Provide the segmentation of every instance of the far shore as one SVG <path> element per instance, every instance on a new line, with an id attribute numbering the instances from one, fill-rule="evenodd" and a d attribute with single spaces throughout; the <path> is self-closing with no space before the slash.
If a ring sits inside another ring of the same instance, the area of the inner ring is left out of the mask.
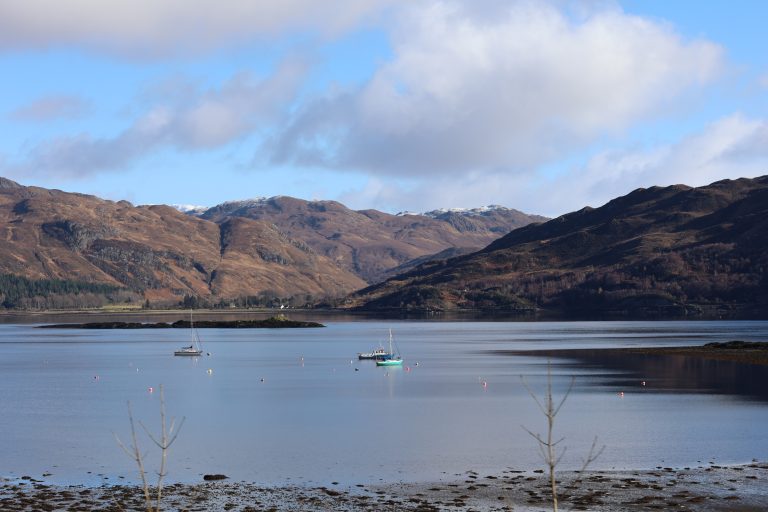
<path id="1" fill-rule="evenodd" d="M 693 317 L 681 316 L 657 316 L 622 314 L 579 314 L 550 310 L 525 311 L 472 309 L 436 310 L 371 309 L 320 307 L 314 308 L 272 307 L 198 308 L 193 310 L 196 315 L 209 318 L 230 317 L 266 317 L 280 313 L 302 317 L 323 317 L 350 320 L 362 319 L 401 320 L 413 319 L 417 320 L 498 321 L 527 322 L 567 322 L 590 321 L 610 322 L 621 321 L 699 321 L 704 322 L 718 320 L 754 320 L 765 319 L 764 315 L 741 316 L 705 315 Z M 9 310 L 0 309 L 0 323 L 24 322 L 34 322 L 41 318 L 111 317 L 118 318 L 183 318 L 191 310 L 180 308 L 152 308 L 111 306 L 91 309 Z"/>
<path id="2" fill-rule="evenodd" d="M 189 320 L 190 310 L 178 309 L 96 309 L 92 310 L 66 310 L 18 311 L 0 310 L 0 324 L 63 324 L 109 323 L 114 322 L 157 324 Z M 193 309 L 195 325 L 199 327 L 206 321 L 216 322 L 261 321 L 275 316 L 283 315 L 291 320 L 304 321 L 313 321 L 320 318 L 326 319 L 337 318 L 352 319 L 357 318 L 348 313 L 339 311 L 312 309 L 290 309 L 268 308 L 236 309 Z"/>
<path id="3" fill-rule="evenodd" d="M 195 510 L 230 510 L 244 512 L 267 511 L 332 511 L 371 512 L 385 510 L 429 512 L 447 510 L 462 512 L 475 511 L 538 511 L 552 509 L 547 475 L 543 470 L 525 471 L 511 468 L 498 474 L 488 475 L 473 471 L 447 476 L 439 482 L 415 483 L 410 482 L 343 485 L 331 480 L 323 485 L 304 486 L 300 485 L 269 486 L 227 480 L 205 481 L 195 484 L 172 484 L 164 486 L 161 508 L 168 511 Z M 768 489 L 762 484 L 768 477 L 768 464 L 755 461 L 740 465 L 720 465 L 712 461 L 699 461 L 695 467 L 674 468 L 659 466 L 652 470 L 557 472 L 560 506 L 563 510 L 620 511 L 682 510 L 751 512 L 768 509 Z M 144 509 L 141 487 L 129 485 L 104 485 L 96 487 L 48 485 L 43 479 L 25 477 L 0 481 L 0 509 L 10 512 L 49 510 L 116 511 Z"/>
<path id="4" fill-rule="evenodd" d="M 92 315 L 96 316 L 107 315 L 149 316 L 168 315 L 188 315 L 191 309 L 171 308 L 166 309 L 120 308 L 100 308 L 98 309 L 72 309 L 26 310 L 0 309 L 0 317 L 18 316 L 23 317 Z M 282 313 L 292 313 L 333 312 L 338 310 L 320 309 L 290 308 L 230 308 L 224 309 L 196 308 L 192 310 L 195 314 L 210 315 L 250 314 L 271 315 Z"/>

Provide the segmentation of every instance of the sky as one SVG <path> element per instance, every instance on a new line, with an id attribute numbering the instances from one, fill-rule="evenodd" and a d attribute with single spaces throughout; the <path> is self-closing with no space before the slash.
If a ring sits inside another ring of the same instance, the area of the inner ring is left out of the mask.
<path id="1" fill-rule="evenodd" d="M 553 217 L 586 206 L 596 207 L 640 187 L 676 184 L 699 186 L 718 180 L 768 175 L 768 2 L 761 0 L 706 1 L 618 0 L 171 0 L 0 0 L 0 175 L 23 184 L 83 193 L 140 204 L 182 204 L 212 206 L 225 201 L 279 195 L 339 201 L 354 209 L 374 208 L 391 212 L 500 205 Z"/>

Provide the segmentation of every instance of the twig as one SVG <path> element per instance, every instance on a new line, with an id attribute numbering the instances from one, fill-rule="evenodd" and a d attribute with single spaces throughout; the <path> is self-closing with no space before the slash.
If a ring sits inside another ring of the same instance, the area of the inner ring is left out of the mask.
<path id="1" fill-rule="evenodd" d="M 537 405 L 547 421 L 547 430 L 546 439 L 523 426 L 524 430 L 536 440 L 540 455 L 549 470 L 549 481 L 552 500 L 553 511 L 558 512 L 558 499 L 556 470 L 568 448 L 564 448 L 558 453 L 557 447 L 565 438 L 554 440 L 554 426 L 556 417 L 572 392 L 576 378 L 572 376 L 568 389 L 556 405 L 552 391 L 552 383 L 551 362 L 547 362 L 547 381 L 546 394 L 543 401 L 534 393 L 523 376 L 520 377 L 524 386 Z M 594 449 L 596 444 L 596 439 L 583 467 L 582 471 L 598 457 L 602 451 L 595 453 Z"/>
<path id="2" fill-rule="evenodd" d="M 161 459 L 160 468 L 157 474 L 158 476 L 156 502 L 156 510 L 160 511 L 160 503 L 162 495 L 162 483 L 164 478 L 167 474 L 166 469 L 168 451 L 170 447 L 176 439 L 186 418 L 183 417 L 175 434 L 173 433 L 175 425 L 175 418 L 171 419 L 170 427 L 166 429 L 166 413 L 163 384 L 159 386 L 160 401 L 161 429 L 161 439 L 159 442 L 141 421 L 139 423 L 153 443 L 161 449 Z"/>
<path id="3" fill-rule="evenodd" d="M 166 419 L 166 411 L 163 385 L 159 385 L 161 429 L 159 441 L 141 421 L 137 422 L 154 444 L 161 450 L 160 466 L 157 472 L 157 489 L 153 505 L 153 501 L 147 479 L 144 461 L 146 454 L 142 455 L 138 445 L 134 420 L 130 403 L 128 401 L 128 410 L 131 429 L 132 445 L 128 447 L 113 433 L 118 444 L 132 460 L 136 462 L 139 470 L 145 502 L 147 512 L 159 512 L 162 496 L 163 481 L 167 473 L 167 461 L 169 449 L 177 438 L 186 418 L 182 417 L 177 430 L 175 419 L 171 418 L 169 427 Z"/>
<path id="4" fill-rule="evenodd" d="M 131 434 L 132 444 L 129 449 L 113 431 L 113 434 L 118 444 L 130 458 L 136 462 L 142 483 L 142 487 L 144 495 L 146 508 L 147 512 L 152 512 L 152 500 L 150 494 L 149 486 L 146 477 L 146 472 L 144 466 L 144 457 L 141 453 L 138 445 L 134 420 L 130 400 L 127 404 Z"/>

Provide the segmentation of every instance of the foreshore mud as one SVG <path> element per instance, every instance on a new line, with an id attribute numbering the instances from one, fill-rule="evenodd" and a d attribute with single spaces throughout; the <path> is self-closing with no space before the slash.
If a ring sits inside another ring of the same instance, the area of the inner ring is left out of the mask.
<path id="1" fill-rule="evenodd" d="M 528 511 L 551 510 L 551 499 L 547 475 L 543 472 L 510 469 L 496 475 L 484 475 L 471 471 L 458 475 L 448 475 L 440 482 L 341 485 L 331 481 L 323 486 L 289 486 L 266 487 L 255 483 L 233 482 L 226 480 L 193 484 L 174 484 L 164 487 L 161 508 L 167 511 L 238 511 L 245 512 L 268 511 L 378 511 L 385 510 L 408 511 Z M 700 511 L 758 511 L 768 509 L 768 464 L 756 462 L 733 466 L 720 466 L 709 460 L 698 467 L 684 468 L 659 467 L 653 470 L 627 471 L 562 472 L 558 474 L 561 510 L 615 511 L 693 510 Z M 136 486 L 112 485 L 95 487 L 47 485 L 43 480 L 27 476 L 20 479 L 4 480 L 0 485 L 0 510 L 11 512 L 22 511 L 109 511 L 145 510 L 142 489 Z"/>

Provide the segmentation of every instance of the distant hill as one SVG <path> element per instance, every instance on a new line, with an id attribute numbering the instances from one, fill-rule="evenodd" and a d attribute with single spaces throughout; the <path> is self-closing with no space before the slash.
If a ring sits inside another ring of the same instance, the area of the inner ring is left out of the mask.
<path id="1" fill-rule="evenodd" d="M 274 299 L 294 297 L 296 305 L 311 304 L 323 298 L 343 296 L 376 280 L 391 268 L 411 260 L 456 247 L 481 247 L 518 226 L 536 219 L 512 210 L 493 208 L 481 214 L 467 213 L 467 222 L 438 220 L 426 215 L 391 215 L 373 210 L 355 212 L 334 201 L 305 201 L 288 197 L 226 203 L 210 209 L 184 207 L 190 214 L 165 205 L 135 206 L 126 201 L 113 202 L 88 195 L 24 186 L 0 177 L 0 307 L 91 307 L 106 303 L 128 303 L 149 300 L 154 304 L 175 304 L 186 298 L 209 303 L 239 298 L 253 304 Z"/>
<path id="2" fill-rule="evenodd" d="M 135 206 L 125 201 L 114 202 L 87 195 L 23 186 L 6 179 L 0 179 L 0 232 L 4 242 L 0 246 L 0 275 L 16 276 L 44 283 L 49 280 L 104 284 L 123 292 L 120 300 L 131 300 L 131 295 L 159 303 L 175 304 L 185 296 L 201 297 L 214 302 L 220 298 L 263 295 L 279 297 L 306 295 L 308 300 L 347 293 L 366 285 L 362 279 L 340 268 L 324 256 L 316 253 L 302 241 L 293 239 L 270 223 L 245 219 L 227 219 L 219 224 L 182 213 L 168 206 Z M 70 301 L 69 306 L 83 306 L 82 301 Z M 27 301 L 28 306 L 40 305 L 39 301 Z"/>
<path id="3" fill-rule="evenodd" d="M 543 223 L 519 228 L 474 253 L 447 260 L 429 262 L 350 296 L 346 305 L 363 309 L 430 310 L 476 309 L 514 311 L 549 311 L 567 314 L 663 315 L 734 314 L 768 317 L 768 176 L 754 179 L 725 180 L 695 189 L 684 185 L 638 189 L 599 208 L 586 208 Z"/>
<path id="4" fill-rule="evenodd" d="M 356 275 L 368 283 L 379 282 L 395 267 L 447 250 L 458 248 L 472 248 L 477 250 L 514 229 L 535 222 L 546 221 L 545 217 L 525 214 L 516 210 L 499 206 L 462 210 L 441 210 L 420 214 L 408 213 L 393 215 L 375 210 L 352 210 L 335 201 L 308 201 L 285 196 L 228 202 L 208 209 L 188 208 L 191 213 L 201 218 L 219 223 L 231 218 L 246 218 L 271 223 L 291 238 L 301 240 L 315 252 L 328 258 L 341 269 Z"/>

